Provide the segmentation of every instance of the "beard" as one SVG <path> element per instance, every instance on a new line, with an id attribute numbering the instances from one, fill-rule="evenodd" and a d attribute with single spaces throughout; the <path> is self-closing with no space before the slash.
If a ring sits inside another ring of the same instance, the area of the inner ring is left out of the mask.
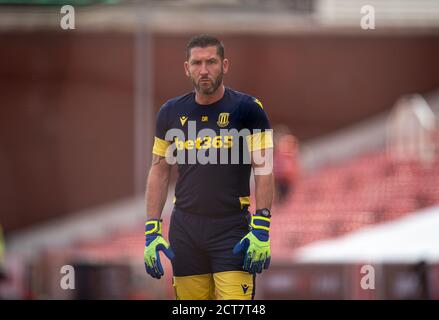
<path id="1" fill-rule="evenodd" d="M 202 78 L 197 82 L 192 76 L 191 78 L 193 85 L 197 91 L 205 95 L 210 95 L 214 93 L 218 89 L 222 82 L 223 78 L 223 71 L 221 68 L 221 71 L 216 78 L 211 79 L 209 78 Z M 203 84 L 200 84 L 201 80 L 205 80 L 208 79 L 210 83 L 207 86 L 207 82 L 203 82 Z"/>

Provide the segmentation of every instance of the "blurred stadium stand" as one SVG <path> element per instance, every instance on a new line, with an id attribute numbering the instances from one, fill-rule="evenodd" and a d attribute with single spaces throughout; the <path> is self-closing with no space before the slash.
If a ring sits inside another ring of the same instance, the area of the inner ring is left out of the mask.
<path id="1" fill-rule="evenodd" d="M 301 142 L 300 162 L 303 171 L 285 205 L 275 207 L 272 232 L 273 264 L 263 277 L 259 277 L 257 298 L 277 299 L 439 299 L 439 259 L 421 260 L 422 255 L 392 260 L 393 248 L 382 256 L 367 255 L 355 239 L 363 235 L 372 239 L 374 228 L 388 227 L 389 234 L 400 224 L 406 224 L 411 236 L 417 225 L 414 219 L 425 217 L 431 228 L 437 225 L 437 213 L 425 214 L 425 210 L 436 210 L 439 203 L 439 170 L 437 118 L 439 111 L 439 24 L 439 3 L 431 0 L 413 1 L 367 1 L 377 12 L 377 29 L 372 32 L 359 29 L 360 8 L 364 1 L 335 0 L 331 1 L 239 1 L 121 1 L 113 5 L 100 4 L 77 8 L 77 30 L 70 32 L 59 29 L 59 6 L 0 6 L 0 85 L 3 91 L 0 124 L 1 221 L 6 233 L 6 267 L 8 277 L 0 285 L 0 297 L 39 299 L 173 299 L 170 263 L 164 258 L 165 278 L 161 282 L 146 277 L 142 260 L 144 217 L 143 193 L 155 114 L 162 102 L 191 88 L 181 71 L 185 44 L 189 36 L 196 32 L 214 32 L 222 37 L 233 66 L 225 82 L 233 88 L 261 97 L 273 124 L 287 125 Z M 377 291 L 365 291 L 360 288 L 360 268 L 365 263 L 372 263 L 377 269 Z M 73 292 L 59 287 L 60 266 L 72 264 L 77 272 L 77 287 Z M 336 258 L 347 243 L 366 255 L 348 261 Z M 298 253 L 329 248 L 326 257 L 318 250 L 314 258 L 300 259 Z M 166 234 L 173 192 L 171 188 L 164 214 Z M 416 250 L 437 239 L 425 232 Z"/>
<path id="2" fill-rule="evenodd" d="M 338 238 L 324 241 L 320 241 L 296 250 L 292 256 L 295 261 L 306 262 L 350 262 L 367 261 L 375 263 L 378 262 L 415 262 L 423 261 L 428 262 L 435 261 L 439 258 L 438 237 L 436 230 L 439 223 L 439 206 L 438 205 L 425 209 L 419 210 L 400 219 L 393 219 L 384 223 L 363 228 L 357 232 L 351 233 Z"/>

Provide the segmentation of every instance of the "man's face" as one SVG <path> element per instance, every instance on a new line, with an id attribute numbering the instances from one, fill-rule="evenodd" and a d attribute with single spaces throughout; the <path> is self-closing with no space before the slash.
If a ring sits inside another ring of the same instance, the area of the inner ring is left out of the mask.
<path id="1" fill-rule="evenodd" d="M 221 57 L 217 54 L 217 50 L 216 46 L 210 46 L 205 48 L 197 47 L 191 49 L 191 53 L 189 59 L 184 64 L 186 74 L 191 80 L 197 92 L 207 95 L 214 93 L 222 83 L 223 75 L 227 73 L 228 69 L 228 59 L 221 60 Z"/>

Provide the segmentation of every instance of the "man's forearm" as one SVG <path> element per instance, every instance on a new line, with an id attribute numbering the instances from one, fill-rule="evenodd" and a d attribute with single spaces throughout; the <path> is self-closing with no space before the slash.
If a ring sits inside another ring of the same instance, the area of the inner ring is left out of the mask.
<path id="1" fill-rule="evenodd" d="M 162 211 L 166 201 L 167 197 L 169 180 L 170 172 L 170 168 L 165 159 L 154 155 L 153 157 L 153 161 L 148 177 L 146 191 L 146 211 L 148 219 L 160 219 Z"/>
<path id="2" fill-rule="evenodd" d="M 254 171 L 255 185 L 256 209 L 261 209 L 266 208 L 271 210 L 272 203 L 274 195 L 274 190 L 273 165 L 273 148 L 252 151 L 252 163 Z"/>
<path id="3" fill-rule="evenodd" d="M 271 210 L 274 192 L 274 182 L 272 173 L 267 175 L 255 175 L 255 189 L 256 205 L 256 209 L 269 208 L 267 209 Z"/>

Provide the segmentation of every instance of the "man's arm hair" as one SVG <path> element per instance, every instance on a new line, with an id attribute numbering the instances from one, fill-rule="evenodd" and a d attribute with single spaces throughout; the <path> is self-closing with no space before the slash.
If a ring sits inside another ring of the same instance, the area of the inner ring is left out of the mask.
<path id="1" fill-rule="evenodd" d="M 167 162 L 165 158 L 157 155 L 153 154 L 152 163 L 147 180 L 146 191 L 145 195 L 146 203 L 146 211 L 148 219 L 160 219 L 162 211 L 166 201 L 167 197 L 169 180 L 170 174 L 170 170 L 171 166 Z"/>
<path id="2" fill-rule="evenodd" d="M 255 183 L 255 187 L 256 209 L 268 208 L 270 211 L 274 195 L 274 180 L 272 172 L 273 162 L 273 151 L 272 147 L 267 149 L 258 150 L 252 152 L 252 164 L 254 171 Z"/>

